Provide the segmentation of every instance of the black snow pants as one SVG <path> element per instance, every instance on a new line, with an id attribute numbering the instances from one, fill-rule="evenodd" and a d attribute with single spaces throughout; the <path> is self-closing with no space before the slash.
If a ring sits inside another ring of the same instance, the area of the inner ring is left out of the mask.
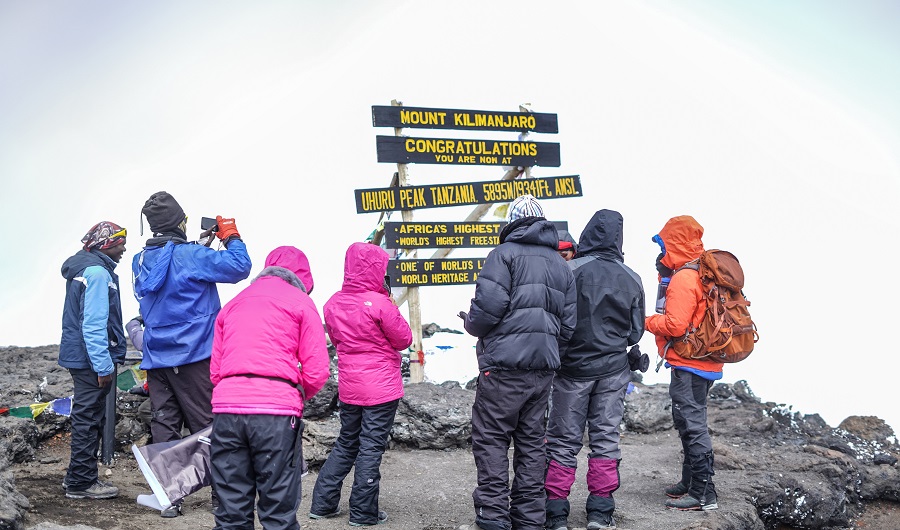
<path id="1" fill-rule="evenodd" d="M 219 506 L 214 513 L 217 530 L 252 529 L 254 525 L 254 503 L 261 526 L 267 530 L 299 530 L 297 518 L 300 497 L 302 460 L 302 423 L 300 418 L 292 416 L 230 414 L 214 414 L 210 449 L 213 486 L 219 498 Z"/>

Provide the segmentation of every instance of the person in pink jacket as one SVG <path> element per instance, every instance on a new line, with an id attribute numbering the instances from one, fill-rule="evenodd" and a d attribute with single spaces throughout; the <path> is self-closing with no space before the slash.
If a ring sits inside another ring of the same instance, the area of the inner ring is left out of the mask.
<path id="1" fill-rule="evenodd" d="M 283 246 L 275 249 L 267 257 L 263 271 L 220 311 L 216 319 L 209 375 L 214 386 L 212 397 L 213 431 L 211 438 L 211 468 L 214 487 L 221 504 L 214 512 L 217 529 L 253 528 L 255 502 L 260 524 L 266 529 L 299 529 L 296 517 L 299 504 L 302 461 L 302 414 L 305 400 L 311 398 L 323 387 L 329 376 L 329 359 L 323 327 L 317 307 L 308 295 L 314 287 L 307 257 L 298 248 Z"/>
<path id="2" fill-rule="evenodd" d="M 333 449 L 320 471 L 314 488 L 309 517 L 315 520 L 340 515 L 339 505 L 342 483 L 355 464 L 354 482 L 349 501 L 349 522 L 351 526 L 367 526 L 383 523 L 388 515 L 378 509 L 380 465 L 400 399 L 404 395 L 401 371 L 401 354 L 412 342 L 411 328 L 391 299 L 384 283 L 389 258 L 386 252 L 378 246 L 366 243 L 354 243 L 348 248 L 345 259 L 343 287 L 324 304 L 325 323 L 330 338 L 337 350 L 341 430 Z"/>

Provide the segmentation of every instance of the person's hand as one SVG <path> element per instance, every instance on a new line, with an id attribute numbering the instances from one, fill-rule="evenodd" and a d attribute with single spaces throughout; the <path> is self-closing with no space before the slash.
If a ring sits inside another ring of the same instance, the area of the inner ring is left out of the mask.
<path id="1" fill-rule="evenodd" d="M 463 311 L 460 311 L 457 316 L 458 316 L 464 321 L 466 321 L 467 317 L 467 313 Z"/>
<path id="2" fill-rule="evenodd" d="M 240 235 L 236 227 L 235 220 L 234 218 L 224 218 L 221 216 L 216 216 L 218 231 L 216 231 L 216 236 L 222 241 L 227 243 L 228 240 L 233 237 L 240 238 Z"/>
<path id="3" fill-rule="evenodd" d="M 214 226 L 200 233 L 198 240 L 204 247 L 209 247 L 214 239 L 213 235 L 216 227 Z"/>
<path id="4" fill-rule="evenodd" d="M 664 257 L 664 253 L 660 253 L 656 259 L 656 268 L 661 278 L 671 277 L 675 272 L 661 263 L 661 259 Z"/>
<path id="5" fill-rule="evenodd" d="M 113 374 L 107 374 L 109 375 L 101 376 L 98 375 L 98 379 L 97 377 L 99 387 L 104 388 L 111 384 L 113 380 Z"/>

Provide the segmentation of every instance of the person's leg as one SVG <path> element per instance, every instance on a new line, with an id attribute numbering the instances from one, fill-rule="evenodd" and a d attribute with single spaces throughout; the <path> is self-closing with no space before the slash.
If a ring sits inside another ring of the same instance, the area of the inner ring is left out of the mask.
<path id="1" fill-rule="evenodd" d="M 71 458 L 65 482 L 67 489 L 73 491 L 83 491 L 98 481 L 97 454 L 105 416 L 105 399 L 115 383 L 103 388 L 98 385 L 96 373 L 90 369 L 69 369 L 74 385 L 74 395 L 70 417 L 71 423 Z"/>
<path id="2" fill-rule="evenodd" d="M 519 410 L 519 418 L 513 434 L 514 450 L 513 468 L 514 474 L 510 497 L 510 516 L 513 527 L 517 530 L 538 530 L 542 528 L 546 519 L 545 467 L 547 462 L 544 420 L 547 409 L 553 377 L 553 372 L 523 371 L 514 391 L 527 396 Z"/>
<path id="3" fill-rule="evenodd" d="M 576 382 L 558 375 L 554 378 L 551 396 L 552 403 L 547 432 L 547 456 L 548 462 L 545 485 L 547 495 L 546 510 L 547 521 L 557 521 L 568 517 L 570 510 L 568 497 L 575 478 L 577 463 L 577 456 L 581 449 L 588 406 L 589 392 L 593 382 Z"/>
<path id="4" fill-rule="evenodd" d="M 684 444 L 687 450 L 687 460 L 690 465 L 691 480 L 686 497 L 668 502 L 667 506 L 680 509 L 717 509 L 717 497 L 712 477 L 714 473 L 713 451 L 707 423 L 707 396 L 712 382 L 690 372 L 673 369 L 670 391 L 673 401 L 673 415 L 676 408 L 680 415 L 682 424 L 680 432 Z M 677 386 L 674 392 L 671 386 Z"/>
<path id="5" fill-rule="evenodd" d="M 674 426 L 679 435 L 683 451 L 683 456 L 681 470 L 681 480 L 665 489 L 667 496 L 674 498 L 679 498 L 687 493 L 691 482 L 691 469 L 689 457 L 690 453 L 687 437 L 687 428 L 680 403 L 686 400 L 681 396 L 690 391 L 687 378 L 681 376 L 682 371 L 671 368 L 669 392 L 672 403 L 672 416 Z M 680 405 L 675 406 L 676 402 Z"/>
<path id="6" fill-rule="evenodd" d="M 151 435 L 155 443 L 177 440 L 181 439 L 181 432 L 184 422 L 182 412 L 170 381 L 170 376 L 174 375 L 172 367 L 147 370 L 148 384 L 152 413 L 152 417 L 150 425 Z"/>
<path id="7" fill-rule="evenodd" d="M 589 492 L 586 505 L 589 523 L 602 527 L 611 526 L 615 504 L 613 493 L 621 485 L 617 466 L 622 455 L 619 447 L 620 435 L 618 430 L 624 414 L 624 400 L 631 373 L 626 369 L 618 374 L 596 381 L 591 394 L 588 416 L 589 445 L 591 450 L 588 461 L 587 483 Z"/>
<path id="8" fill-rule="evenodd" d="M 214 512 L 217 530 L 253 528 L 257 478 L 254 470 L 248 438 L 252 433 L 251 426 L 247 426 L 246 416 L 227 414 L 216 414 L 214 418 L 214 427 L 211 435 L 210 456 L 210 464 L 213 486 L 218 492 L 220 501 L 219 506 Z"/>
<path id="9" fill-rule="evenodd" d="M 193 434 L 206 428 L 212 423 L 212 409 L 211 402 L 213 386 L 210 379 L 210 358 L 197 362 L 177 367 L 169 376 L 169 381 L 178 403 L 186 428 Z"/>
<path id="10" fill-rule="evenodd" d="M 518 420 L 518 413 L 523 396 L 510 394 L 504 381 L 509 372 L 495 371 L 487 375 L 483 373 L 479 374 L 472 414 L 472 451 L 476 466 L 478 484 L 472 495 L 476 514 L 476 522 L 483 530 L 509 530 L 511 526 L 509 510 L 509 462 L 508 453 L 513 431 Z M 542 472 L 544 464 L 540 466 Z"/>
<path id="11" fill-rule="evenodd" d="M 386 448 L 389 434 L 394 422 L 399 400 L 395 400 L 387 403 L 362 408 L 362 426 L 359 438 L 359 451 L 355 464 L 354 480 L 349 501 L 350 507 L 349 522 L 366 525 L 377 524 L 379 517 L 380 466 L 383 453 Z"/>
<path id="12" fill-rule="evenodd" d="M 256 488 L 259 495 L 257 503 L 257 512 L 260 523 L 264 529 L 298 530 L 297 513 L 300 500 L 300 485 L 302 452 L 300 447 L 302 436 L 302 424 L 299 418 L 291 416 L 254 415 L 246 417 L 250 435 L 250 446 L 256 479 Z"/>
<path id="13" fill-rule="evenodd" d="M 319 472 L 314 488 L 310 511 L 310 516 L 326 516 L 337 512 L 340 499 L 342 485 L 345 478 L 353 466 L 359 452 L 360 436 L 362 417 L 362 407 L 339 402 L 341 427 L 339 435 L 331 452 Z"/>

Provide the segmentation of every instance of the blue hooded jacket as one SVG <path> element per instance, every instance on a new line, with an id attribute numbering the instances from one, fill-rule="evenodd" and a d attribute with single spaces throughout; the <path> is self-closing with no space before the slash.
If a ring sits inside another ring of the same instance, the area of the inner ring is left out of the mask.
<path id="1" fill-rule="evenodd" d="M 245 244 L 239 239 L 232 240 L 223 252 L 200 245 L 170 240 L 161 246 L 152 246 L 153 239 L 133 260 L 134 290 L 145 323 L 142 369 L 176 367 L 208 359 L 211 355 L 215 319 L 221 307 L 216 283 L 236 283 L 248 277 L 252 266 Z"/>
<path id="2" fill-rule="evenodd" d="M 101 377 L 114 372 L 114 363 L 122 363 L 125 357 L 126 343 L 122 319 L 118 276 L 113 271 L 117 263 L 101 252 L 82 250 L 66 260 L 60 271 L 67 281 L 58 364 L 65 368 L 78 369 L 91 369 Z"/>

